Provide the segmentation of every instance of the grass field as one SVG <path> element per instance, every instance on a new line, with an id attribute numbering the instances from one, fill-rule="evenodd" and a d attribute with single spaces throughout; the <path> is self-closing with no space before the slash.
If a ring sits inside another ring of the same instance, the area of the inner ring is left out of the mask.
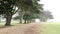
<path id="1" fill-rule="evenodd" d="M 53 24 L 49 23 L 47 24 L 45 24 L 45 28 L 46 26 L 45 31 L 43 34 L 60 34 L 60 23 L 51 23 Z"/>
<path id="2" fill-rule="evenodd" d="M 0 29 L 3 28 L 9 27 L 10 26 L 5 26 L 4 27 L 5 23 L 0 23 Z M 20 25 L 17 23 L 11 23 L 11 25 Z"/>

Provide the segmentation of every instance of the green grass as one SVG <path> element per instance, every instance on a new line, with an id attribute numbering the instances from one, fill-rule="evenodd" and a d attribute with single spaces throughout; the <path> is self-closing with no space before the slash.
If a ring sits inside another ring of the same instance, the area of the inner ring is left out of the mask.
<path id="1" fill-rule="evenodd" d="M 57 24 L 55 24 L 51 23 L 53 24 L 48 23 L 50 24 L 45 24 L 45 28 L 46 26 L 44 33 L 42 34 L 60 34 L 60 24 L 55 23 Z"/>
<path id="2" fill-rule="evenodd" d="M 5 26 L 5 23 L 0 23 L 0 29 L 10 27 L 12 26 Z M 27 25 L 25 24 L 20 24 L 16 22 L 12 22 L 14 23 L 11 23 L 11 25 L 16 26 Z"/>
<path id="3" fill-rule="evenodd" d="M 10 26 L 5 26 L 4 27 L 5 23 L 0 23 L 0 29 L 3 28 L 9 27 Z M 14 26 L 19 24 L 17 23 L 11 23 L 11 25 L 15 25 Z"/>
<path id="4" fill-rule="evenodd" d="M 0 23 L 0 30 L 2 28 L 6 28 L 8 26 L 4 26 L 4 23 Z"/>

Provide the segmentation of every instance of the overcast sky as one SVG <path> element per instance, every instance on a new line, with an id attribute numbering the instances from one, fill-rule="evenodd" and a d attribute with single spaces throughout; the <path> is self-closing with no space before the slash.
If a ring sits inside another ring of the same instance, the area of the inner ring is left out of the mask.
<path id="1" fill-rule="evenodd" d="M 60 21 L 60 0 L 41 0 L 40 3 L 43 4 L 44 4 L 44 10 L 48 10 L 51 11 L 54 17 L 54 21 Z"/>

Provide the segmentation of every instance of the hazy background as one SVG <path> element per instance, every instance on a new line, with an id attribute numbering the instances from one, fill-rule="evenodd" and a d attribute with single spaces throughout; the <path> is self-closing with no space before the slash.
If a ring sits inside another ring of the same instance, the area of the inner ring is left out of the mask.
<path id="1" fill-rule="evenodd" d="M 40 3 L 45 5 L 44 6 L 44 8 L 43 6 L 44 10 L 48 10 L 52 12 L 54 19 L 52 20 L 48 20 L 51 21 L 56 22 L 60 22 L 60 0 L 41 0 Z"/>

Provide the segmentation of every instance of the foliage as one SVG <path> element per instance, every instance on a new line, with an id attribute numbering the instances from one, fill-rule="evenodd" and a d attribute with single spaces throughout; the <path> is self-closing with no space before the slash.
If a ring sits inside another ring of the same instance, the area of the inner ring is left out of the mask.
<path id="1" fill-rule="evenodd" d="M 33 0 L 31 8 L 30 6 L 29 9 L 24 13 L 27 13 L 30 17 L 28 18 L 32 19 L 35 18 L 39 18 L 40 13 L 42 13 L 41 10 L 43 10 L 42 5 L 43 4 L 38 4 L 37 1 Z M 26 18 L 27 18 L 27 17 L 26 16 Z"/>
<path id="2" fill-rule="evenodd" d="M 49 11 L 42 11 L 42 14 L 40 14 L 40 20 L 43 21 L 47 21 L 47 19 L 54 19 L 54 18 L 51 12 Z"/>
<path id="3" fill-rule="evenodd" d="M 11 24 L 11 19 L 14 13 L 15 14 L 17 12 L 15 4 L 16 4 L 16 0 L 4 0 L 0 1 L 0 13 L 2 16 L 3 14 L 6 19 L 6 23 L 5 26 L 10 26 L 11 25 L 10 22 Z"/>
<path id="4" fill-rule="evenodd" d="M 16 9 L 13 9 L 14 5 L 16 1 L 15 0 L 11 1 L 13 0 L 3 0 L 1 1 L 0 2 L 0 14 L 9 15 L 10 14 L 14 14 L 15 12 L 16 11 L 12 11 Z"/>

